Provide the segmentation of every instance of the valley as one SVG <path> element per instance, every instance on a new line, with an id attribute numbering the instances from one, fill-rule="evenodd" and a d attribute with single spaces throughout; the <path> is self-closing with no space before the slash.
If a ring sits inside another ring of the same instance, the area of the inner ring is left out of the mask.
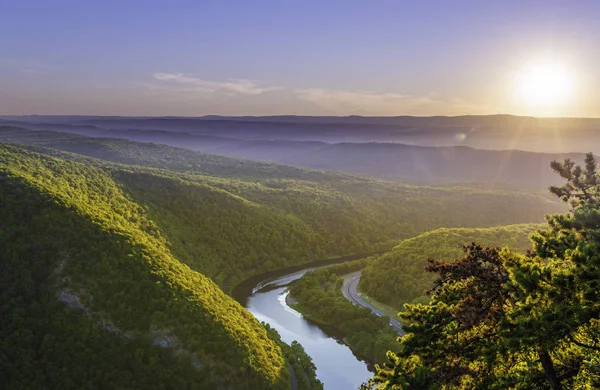
<path id="1" fill-rule="evenodd" d="M 374 363 L 384 363 L 387 350 L 396 350 L 400 323 L 362 300 L 363 293 L 400 310 L 405 302 L 428 302 L 424 294 L 434 279 L 424 271 L 426 257 L 446 258 L 460 255 L 460 245 L 475 241 L 487 245 L 527 249 L 527 237 L 542 226 L 543 215 L 566 211 L 565 206 L 544 194 L 536 185 L 517 189 L 514 182 L 481 181 L 439 185 L 433 179 L 419 185 L 343 173 L 214 155 L 160 144 L 0 126 L 4 232 L 18 220 L 29 221 L 18 230 L 20 237 L 44 236 L 50 241 L 33 246 L 3 234 L 4 248 L 16 262 L 8 265 L 9 277 L 3 281 L 9 294 L 3 297 L 6 313 L 12 313 L 13 293 L 26 257 L 40 252 L 45 265 L 27 282 L 39 292 L 31 294 L 23 318 L 32 320 L 41 293 L 55 308 L 44 314 L 47 321 L 61 321 L 79 332 L 87 332 L 126 356 L 134 341 L 143 352 L 138 369 L 151 371 L 154 364 L 171 364 L 173 375 L 191 380 L 186 386 L 225 388 L 242 377 L 249 388 L 345 389 L 368 382 Z M 6 331 L 24 325 L 36 340 L 44 337 L 36 328 L 11 320 L 5 327 Z M 125 369 L 111 355 L 98 355 L 111 372 Z M 23 338 L 5 346 L 16 354 L 26 345 Z M 61 364 L 75 370 L 88 359 L 64 360 Z M 105 383 L 110 386 L 127 383 L 127 378 L 119 374 Z M 36 359 L 30 375 L 46 366 L 43 358 Z M 41 385 L 34 377 L 14 380 L 34 386 Z M 65 339 L 61 326 L 52 333 L 53 340 Z M 292 274 L 273 280 L 264 275 L 276 275 L 286 270 Z M 74 383 L 92 380 L 86 376 L 73 376 Z M 152 379 L 154 384 L 172 380 L 163 377 Z M 343 374 L 352 365 L 355 376 Z M 456 165 L 448 168 L 457 173 L 463 169 Z M 208 344 L 200 334 L 214 340 Z"/>
<path id="2" fill-rule="evenodd" d="M 426 1 L 126 1 L 22 0 L 0 2 L 0 390 L 600 390 L 600 98 L 596 86 L 600 84 L 600 0 Z"/>

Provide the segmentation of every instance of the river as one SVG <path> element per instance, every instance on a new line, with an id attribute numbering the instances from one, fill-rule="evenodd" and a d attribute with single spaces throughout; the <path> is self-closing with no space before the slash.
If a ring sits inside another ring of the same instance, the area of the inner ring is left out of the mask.
<path id="1" fill-rule="evenodd" d="M 369 371 L 365 362 L 360 359 L 329 330 L 323 329 L 308 320 L 304 319 L 302 315 L 291 308 L 284 302 L 288 290 L 287 285 L 315 267 L 309 267 L 300 270 L 296 270 L 285 275 L 275 276 L 256 282 L 257 278 L 253 278 L 254 287 L 245 293 L 238 291 L 234 295 L 258 320 L 268 323 L 280 333 L 282 340 L 289 344 L 295 340 L 301 344 L 312 358 L 317 370 L 317 377 L 323 382 L 325 390 L 345 390 L 358 389 L 361 383 L 365 382 L 374 374 Z M 345 262 L 351 258 L 344 258 Z"/>

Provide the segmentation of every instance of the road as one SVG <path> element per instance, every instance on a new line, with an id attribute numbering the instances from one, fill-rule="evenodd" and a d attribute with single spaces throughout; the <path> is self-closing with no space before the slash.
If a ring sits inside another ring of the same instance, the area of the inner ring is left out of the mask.
<path id="1" fill-rule="evenodd" d="M 357 288 L 360 280 L 361 274 L 360 270 L 352 273 L 344 275 L 344 282 L 342 288 L 343 295 L 351 302 L 355 305 L 365 307 L 369 309 L 378 316 L 382 316 L 386 314 L 369 303 L 362 298 L 357 291 Z M 401 323 L 395 318 L 390 318 L 390 325 L 396 329 L 400 335 L 404 335 L 404 331 L 402 330 Z"/>
<path id="2" fill-rule="evenodd" d="M 288 369 L 290 373 L 290 377 L 292 386 L 292 390 L 299 390 L 298 382 L 295 371 L 290 363 L 288 363 Z"/>

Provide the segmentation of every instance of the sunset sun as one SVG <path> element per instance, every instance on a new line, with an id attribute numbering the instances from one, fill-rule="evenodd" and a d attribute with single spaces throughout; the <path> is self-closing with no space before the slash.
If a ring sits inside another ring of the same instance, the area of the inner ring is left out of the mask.
<path id="1" fill-rule="evenodd" d="M 516 90 L 519 100 L 524 104 L 535 109 L 558 109 L 573 100 L 575 92 L 575 75 L 573 71 L 561 63 L 547 61 L 529 64 L 522 68 L 516 79 Z"/>

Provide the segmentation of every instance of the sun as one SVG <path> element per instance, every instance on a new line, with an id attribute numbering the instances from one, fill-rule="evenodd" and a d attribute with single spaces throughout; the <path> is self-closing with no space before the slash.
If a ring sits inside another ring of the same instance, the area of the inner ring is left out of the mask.
<path id="1" fill-rule="evenodd" d="M 567 66 L 557 62 L 545 61 L 532 63 L 524 67 L 518 75 L 516 82 L 517 93 L 522 103 L 534 108 L 545 110 L 559 108 L 572 101 L 575 92 L 574 77 L 574 73 Z"/>

